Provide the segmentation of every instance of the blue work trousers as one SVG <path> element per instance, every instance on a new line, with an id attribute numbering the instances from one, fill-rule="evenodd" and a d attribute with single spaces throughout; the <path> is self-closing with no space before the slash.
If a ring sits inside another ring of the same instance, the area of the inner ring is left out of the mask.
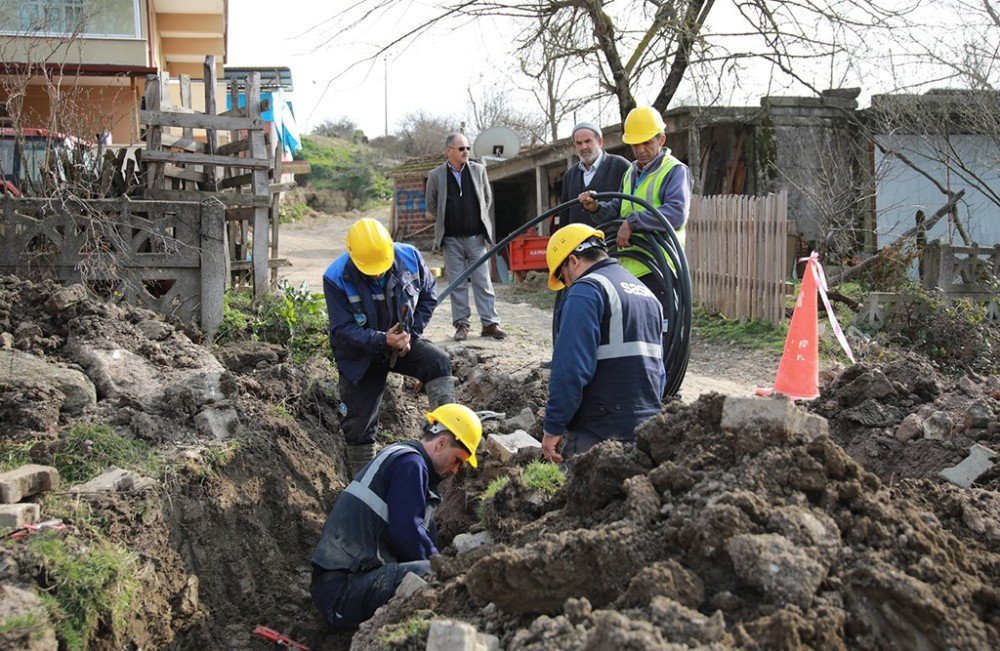
<path id="1" fill-rule="evenodd" d="M 387 357 L 380 357 L 374 360 L 357 384 L 352 383 L 341 374 L 337 385 L 341 401 L 339 409 L 341 427 L 347 444 L 354 445 L 374 443 L 378 429 L 378 419 L 388 373 L 392 371 L 415 378 L 425 384 L 434 379 L 451 375 L 450 357 L 447 352 L 422 338 L 411 338 L 411 350 L 403 357 L 397 358 L 394 366 L 390 369 Z"/>
<path id="2" fill-rule="evenodd" d="M 327 572 L 314 568 L 311 592 L 314 605 L 330 626 L 335 629 L 353 629 L 372 617 L 376 610 L 390 600 L 407 573 L 413 572 L 422 575 L 430 574 L 430 561 L 425 560 L 402 563 L 390 563 L 367 573 Z"/>

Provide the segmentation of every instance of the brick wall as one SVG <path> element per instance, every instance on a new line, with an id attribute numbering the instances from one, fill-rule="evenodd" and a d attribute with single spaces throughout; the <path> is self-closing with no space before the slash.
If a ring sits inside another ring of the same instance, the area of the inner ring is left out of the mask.
<path id="1" fill-rule="evenodd" d="M 397 227 L 395 237 L 403 237 L 409 235 L 433 223 L 425 214 L 426 208 L 425 190 L 426 176 L 400 178 L 394 179 L 394 188 L 393 201 Z"/>

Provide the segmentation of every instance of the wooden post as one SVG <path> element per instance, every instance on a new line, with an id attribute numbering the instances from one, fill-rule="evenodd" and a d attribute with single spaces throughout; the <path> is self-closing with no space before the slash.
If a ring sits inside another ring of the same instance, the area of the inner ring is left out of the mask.
<path id="1" fill-rule="evenodd" d="M 205 111 L 206 115 L 214 115 L 218 114 L 216 96 L 217 76 L 215 60 L 215 55 L 208 55 L 205 60 L 204 67 L 204 75 Z M 217 155 L 218 143 L 218 135 L 216 129 L 206 129 L 206 153 L 210 155 Z M 205 165 L 204 170 L 206 177 L 205 189 L 211 191 L 217 191 L 217 167 L 209 165 Z"/>
<path id="2" fill-rule="evenodd" d="M 161 112 L 164 97 L 167 91 L 167 83 L 169 76 L 167 72 L 162 72 L 158 75 L 148 75 L 144 95 L 146 110 L 152 112 Z M 165 189 L 164 167 L 163 163 L 147 163 L 147 189 Z M 146 132 L 146 152 L 159 152 L 162 148 L 162 126 L 156 125 L 148 125 Z"/>
<path id="3" fill-rule="evenodd" d="M 255 300 L 259 300 L 267 293 L 269 286 L 269 232 L 268 225 L 269 207 L 255 207 L 253 211 L 253 239 L 252 246 L 253 290 Z M 261 115 L 260 96 L 260 72 L 251 72 L 248 77 L 245 91 L 247 117 L 260 119 Z M 249 129 L 248 134 L 250 145 L 250 158 L 260 159 L 268 156 L 264 139 L 264 129 Z M 251 191 L 254 195 L 270 197 L 268 173 L 267 169 L 253 169 L 252 174 Z"/>

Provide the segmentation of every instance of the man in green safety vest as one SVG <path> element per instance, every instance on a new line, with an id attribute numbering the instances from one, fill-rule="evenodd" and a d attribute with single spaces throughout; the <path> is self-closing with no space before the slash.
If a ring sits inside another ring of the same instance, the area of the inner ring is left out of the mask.
<path id="1" fill-rule="evenodd" d="M 674 229 L 683 248 L 685 240 L 684 229 L 689 213 L 692 183 L 688 167 L 672 155 L 669 148 L 665 147 L 665 125 L 660 113 L 651 107 L 637 107 L 627 115 L 624 125 L 623 141 L 631 147 L 635 159 L 622 179 L 621 192 L 644 198 L 662 214 Z M 634 246 L 633 238 L 643 236 L 635 231 L 664 231 L 661 221 L 638 203 L 616 199 L 606 202 L 598 202 L 593 197 L 594 191 L 585 191 L 578 196 L 584 209 L 595 214 L 595 224 L 620 217 L 624 220 L 617 234 L 618 251 L 631 251 L 650 264 L 628 257 L 620 257 L 621 265 L 645 284 L 663 304 L 665 298 L 663 285 L 650 270 L 649 265 L 654 263 L 649 254 Z"/>

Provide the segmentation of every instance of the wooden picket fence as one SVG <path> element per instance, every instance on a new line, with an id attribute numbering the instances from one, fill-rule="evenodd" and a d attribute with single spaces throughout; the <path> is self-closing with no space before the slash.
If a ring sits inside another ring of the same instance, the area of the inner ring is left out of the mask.
<path id="1" fill-rule="evenodd" d="M 778 325 L 785 317 L 785 282 L 790 270 L 787 251 L 788 218 L 786 193 L 757 197 L 737 195 L 696 196 L 692 198 L 691 212 L 686 228 L 687 236 L 686 251 L 691 271 L 694 301 L 710 310 L 732 318 L 763 320 Z"/>

